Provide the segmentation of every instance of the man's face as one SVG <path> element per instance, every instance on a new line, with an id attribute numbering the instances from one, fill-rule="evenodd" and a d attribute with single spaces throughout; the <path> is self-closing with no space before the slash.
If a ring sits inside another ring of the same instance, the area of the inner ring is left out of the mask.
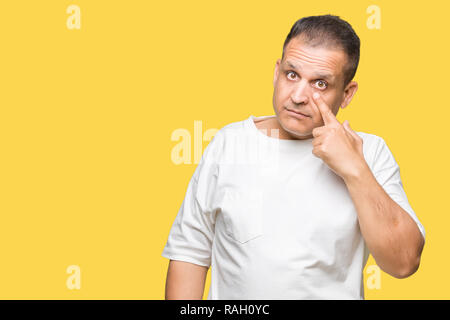
<path id="1" fill-rule="evenodd" d="M 275 67 L 273 104 L 276 116 L 280 126 L 280 139 L 307 139 L 312 138 L 312 129 L 324 125 L 320 112 L 313 105 L 312 96 L 314 92 L 319 92 L 327 105 L 331 108 L 332 112 L 336 115 L 340 106 L 344 108 L 350 101 L 357 88 L 357 82 L 351 81 L 344 89 L 344 68 L 347 61 L 347 57 L 344 51 L 339 49 L 330 49 L 323 47 L 311 47 L 298 38 L 293 38 L 286 47 L 283 61 L 278 59 Z M 309 116 L 305 118 L 299 117 L 295 111 Z"/>

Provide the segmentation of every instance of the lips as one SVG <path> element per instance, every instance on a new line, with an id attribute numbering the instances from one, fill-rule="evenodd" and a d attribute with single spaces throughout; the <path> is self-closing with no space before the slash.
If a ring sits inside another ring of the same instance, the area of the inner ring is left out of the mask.
<path id="1" fill-rule="evenodd" d="M 306 117 L 311 117 L 309 115 L 296 111 L 292 109 L 284 108 L 287 110 L 295 113 L 298 114 L 302 115 Z"/>

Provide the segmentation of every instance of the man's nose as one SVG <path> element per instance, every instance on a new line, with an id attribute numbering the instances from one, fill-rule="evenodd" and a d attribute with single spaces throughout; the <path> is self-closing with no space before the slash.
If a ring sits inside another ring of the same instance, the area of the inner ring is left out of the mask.
<path id="1" fill-rule="evenodd" d="M 294 103 L 299 104 L 307 104 L 309 98 L 308 98 L 310 94 L 309 89 L 309 85 L 307 81 L 303 81 L 298 82 L 297 86 L 294 89 L 291 95 L 291 98 Z"/>

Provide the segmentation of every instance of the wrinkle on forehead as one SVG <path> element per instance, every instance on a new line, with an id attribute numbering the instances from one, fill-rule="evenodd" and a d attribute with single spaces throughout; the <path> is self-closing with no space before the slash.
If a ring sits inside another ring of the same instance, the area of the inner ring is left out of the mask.
<path id="1" fill-rule="evenodd" d="M 319 70 L 325 70 L 331 72 L 336 75 L 341 72 L 342 72 L 345 59 L 343 52 L 339 50 L 331 50 L 321 46 L 319 47 L 312 47 L 308 45 L 297 41 L 293 40 L 288 44 L 288 48 L 286 48 L 285 56 L 285 60 L 292 60 L 296 63 L 306 63 L 312 65 Z"/>

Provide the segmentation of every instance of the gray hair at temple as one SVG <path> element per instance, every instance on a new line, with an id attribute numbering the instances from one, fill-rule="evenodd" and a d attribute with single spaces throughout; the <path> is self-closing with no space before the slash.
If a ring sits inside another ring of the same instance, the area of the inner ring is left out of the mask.
<path id="1" fill-rule="evenodd" d="M 284 59 L 284 53 L 286 47 L 292 38 L 299 38 L 312 47 L 321 46 L 332 49 L 338 48 L 344 51 L 347 56 L 347 62 L 344 68 L 344 87 L 354 78 L 358 66 L 360 55 L 360 40 L 350 24 L 336 15 L 329 15 L 310 16 L 299 19 L 292 27 L 284 43 L 283 47 L 282 60 Z"/>

